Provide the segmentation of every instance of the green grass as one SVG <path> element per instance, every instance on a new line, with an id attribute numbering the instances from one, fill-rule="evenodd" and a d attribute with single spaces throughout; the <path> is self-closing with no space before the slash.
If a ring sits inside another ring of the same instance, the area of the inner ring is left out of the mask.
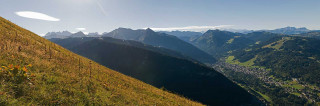
<path id="1" fill-rule="evenodd" d="M 284 38 L 278 41 L 274 42 L 273 42 L 269 44 L 262 47 L 263 48 L 273 48 L 277 50 L 280 50 L 281 46 L 282 48 L 283 43 L 289 40 L 293 40 L 292 39 L 291 37 L 282 37 Z"/>
<path id="2" fill-rule="evenodd" d="M 234 40 L 234 38 L 232 38 L 228 40 L 227 43 L 227 44 L 231 44 Z"/>
<path id="3" fill-rule="evenodd" d="M 226 59 L 226 61 L 227 63 L 234 64 L 233 58 L 234 59 L 236 57 L 233 56 L 228 56 Z"/>
<path id="4" fill-rule="evenodd" d="M 256 66 L 255 67 L 254 62 L 257 58 L 257 56 L 256 56 L 253 58 L 245 62 L 239 62 L 237 59 L 236 61 L 234 56 L 228 56 L 225 60 L 227 63 L 232 64 L 237 64 L 237 65 L 249 67 L 254 68 L 261 68 L 265 69 L 265 67 L 260 66 Z"/>
<path id="5" fill-rule="evenodd" d="M 241 63 L 239 63 L 239 65 L 246 66 L 253 66 L 254 65 L 254 61 L 258 58 L 257 57 L 256 55 L 255 57 L 245 62 Z"/>
<path id="6" fill-rule="evenodd" d="M 292 92 L 294 93 L 290 93 L 297 96 L 301 96 L 301 94 L 296 92 Z"/>
<path id="7" fill-rule="evenodd" d="M 268 96 L 264 94 L 263 94 L 260 92 L 253 89 L 252 90 L 256 92 L 267 101 L 271 103 L 272 103 L 272 99 Z"/>
<path id="8" fill-rule="evenodd" d="M 245 49 L 246 52 L 252 51 L 252 49 Z"/>
<path id="9" fill-rule="evenodd" d="M 305 87 L 300 84 L 296 81 L 285 81 L 289 84 L 282 85 L 285 87 L 294 88 L 300 90 L 300 89 L 304 89 Z"/>
<path id="10" fill-rule="evenodd" d="M 307 57 L 310 59 L 315 60 L 315 57 Z"/>
<path id="11" fill-rule="evenodd" d="M 259 92 L 256 92 L 259 94 L 266 100 L 269 102 L 272 102 L 272 99 L 270 97 Z"/>
<path id="12" fill-rule="evenodd" d="M 256 44 L 260 44 L 261 41 L 257 41 L 257 42 L 254 43 Z"/>
<path id="13" fill-rule="evenodd" d="M 304 89 L 305 87 L 300 84 L 293 84 L 292 87 L 296 89 Z"/>

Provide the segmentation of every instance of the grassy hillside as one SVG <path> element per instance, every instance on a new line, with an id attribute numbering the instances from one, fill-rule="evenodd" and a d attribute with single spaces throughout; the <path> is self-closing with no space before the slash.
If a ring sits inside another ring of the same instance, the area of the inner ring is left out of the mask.
<path id="1" fill-rule="evenodd" d="M 0 65 L 8 67 L 2 67 L 0 75 L 0 105 L 32 105 L 100 105 L 202 105 L 171 93 L 166 92 L 149 85 L 130 77 L 124 75 L 95 63 L 88 59 L 75 54 L 45 39 L 6 20 L 1 17 L 0 20 Z M 13 65 L 19 65 L 15 69 Z"/>

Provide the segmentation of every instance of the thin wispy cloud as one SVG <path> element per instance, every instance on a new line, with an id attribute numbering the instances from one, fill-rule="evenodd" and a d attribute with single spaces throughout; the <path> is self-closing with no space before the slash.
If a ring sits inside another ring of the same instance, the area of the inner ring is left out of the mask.
<path id="1" fill-rule="evenodd" d="M 18 11 L 20 12 L 15 12 L 16 15 L 27 18 L 42 20 L 49 21 L 60 21 L 60 19 L 47 15 L 43 13 L 36 12 L 30 11 Z"/>
<path id="2" fill-rule="evenodd" d="M 205 31 L 211 29 L 219 29 L 229 27 L 235 26 L 233 25 L 220 25 L 218 26 L 194 26 L 180 27 L 176 27 L 160 28 L 151 28 L 152 30 L 159 31 L 177 31 L 175 30 L 184 31 L 199 31 L 197 32 Z M 146 29 L 145 27 L 144 29 Z"/>
<path id="3" fill-rule="evenodd" d="M 107 16 L 107 13 L 104 8 L 101 4 L 99 0 L 96 0 L 96 4 L 97 4 L 100 10 L 103 14 L 103 15 Z"/>
<path id="4" fill-rule="evenodd" d="M 74 28 L 77 30 L 82 31 L 86 30 L 86 28 Z"/>

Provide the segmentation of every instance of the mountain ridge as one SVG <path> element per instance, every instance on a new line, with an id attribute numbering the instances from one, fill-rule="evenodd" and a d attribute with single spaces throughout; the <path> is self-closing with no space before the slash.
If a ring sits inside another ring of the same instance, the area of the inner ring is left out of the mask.
<path id="1" fill-rule="evenodd" d="M 142 30 L 143 29 L 138 30 L 134 30 L 126 28 L 119 28 L 102 36 L 107 37 L 111 37 L 119 39 L 130 40 L 138 41 L 146 44 L 154 46 L 158 46 L 176 51 L 182 53 L 182 54 L 202 62 L 205 63 L 213 63 L 217 60 L 216 59 L 191 44 L 188 43 L 180 39 L 175 36 L 162 33 L 157 33 L 150 29 Z"/>

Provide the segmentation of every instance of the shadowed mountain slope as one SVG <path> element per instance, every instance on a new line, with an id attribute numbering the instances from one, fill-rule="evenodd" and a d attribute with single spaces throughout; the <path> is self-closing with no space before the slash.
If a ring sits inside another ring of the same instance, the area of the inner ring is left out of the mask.
<path id="1" fill-rule="evenodd" d="M 102 35 L 105 37 L 110 37 L 119 39 L 130 40 L 138 41 L 149 45 L 162 47 L 165 48 L 173 50 L 179 52 L 184 55 L 192 58 L 196 60 L 200 61 L 204 63 L 212 63 L 216 62 L 216 59 L 215 59 L 210 55 L 199 49 L 191 44 L 188 43 L 172 35 L 170 35 L 163 33 L 159 33 L 155 32 L 150 29 L 142 30 L 134 30 L 123 28 L 119 28 L 109 33 Z"/>
<path id="2" fill-rule="evenodd" d="M 166 55 L 167 54 L 158 53 L 151 50 L 130 45 L 121 43 L 116 43 L 118 39 L 103 38 L 98 39 L 94 39 L 72 47 L 71 46 L 70 50 L 81 55 L 89 58 L 101 64 L 116 70 L 120 72 L 138 79 L 155 86 L 159 88 L 163 87 L 168 90 L 185 96 L 193 100 L 201 102 L 205 104 L 214 105 L 235 105 L 254 104 L 258 101 L 251 95 L 240 87 L 229 80 L 221 74 L 212 69 L 200 64 L 195 63 L 187 60 Z M 67 42 L 68 39 L 60 39 L 63 41 L 54 41 L 57 42 Z"/>

